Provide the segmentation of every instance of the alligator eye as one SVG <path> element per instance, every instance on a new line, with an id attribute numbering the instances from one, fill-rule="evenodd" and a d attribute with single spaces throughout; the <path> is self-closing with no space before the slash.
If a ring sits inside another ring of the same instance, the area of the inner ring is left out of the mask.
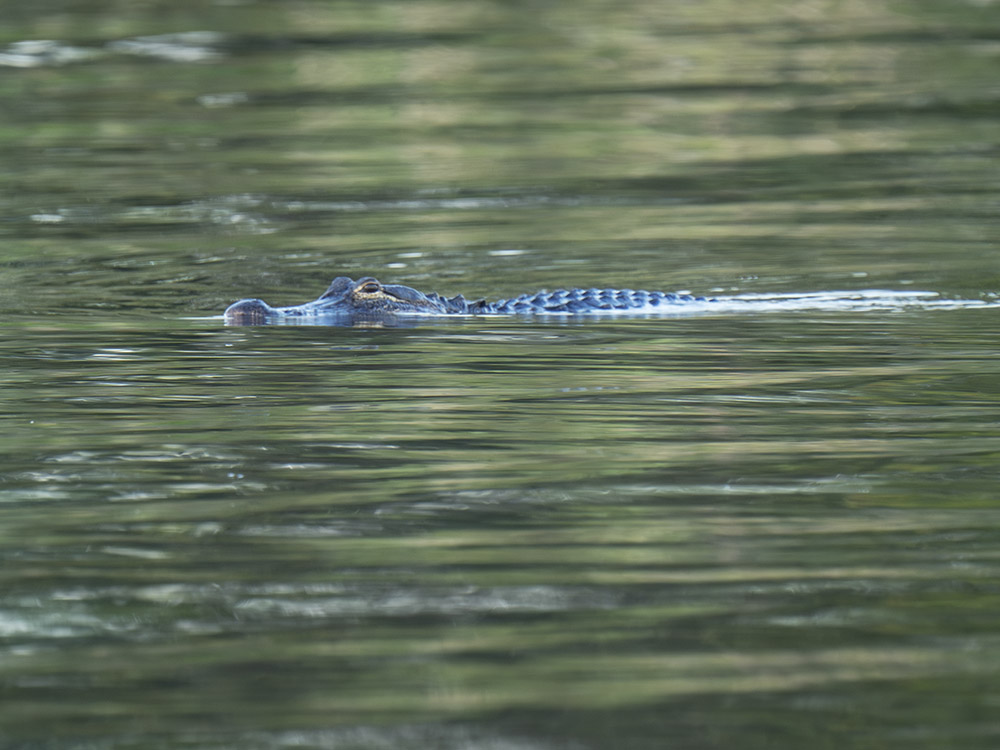
<path id="1" fill-rule="evenodd" d="M 365 293 L 372 294 L 376 293 L 380 291 L 380 285 L 375 282 L 368 282 L 361 287 L 360 291 Z"/>

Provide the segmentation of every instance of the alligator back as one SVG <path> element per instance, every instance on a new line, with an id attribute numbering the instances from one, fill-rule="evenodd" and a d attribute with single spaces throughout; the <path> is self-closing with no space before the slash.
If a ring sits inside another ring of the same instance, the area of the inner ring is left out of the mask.
<path id="1" fill-rule="evenodd" d="M 707 302 L 708 298 L 676 293 L 626 289 L 590 289 L 544 291 L 486 304 L 487 312 L 513 314 L 569 313 L 578 314 L 601 311 L 654 309 L 692 302 Z"/>

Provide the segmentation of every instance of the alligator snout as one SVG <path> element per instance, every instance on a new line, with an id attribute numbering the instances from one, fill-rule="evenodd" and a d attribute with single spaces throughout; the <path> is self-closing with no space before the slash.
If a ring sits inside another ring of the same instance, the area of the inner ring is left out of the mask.
<path id="1" fill-rule="evenodd" d="M 227 323 L 238 325 L 261 325 L 267 322 L 269 317 L 274 316 L 274 308 L 259 299 L 243 299 L 232 304 L 224 311 L 224 318 Z"/>

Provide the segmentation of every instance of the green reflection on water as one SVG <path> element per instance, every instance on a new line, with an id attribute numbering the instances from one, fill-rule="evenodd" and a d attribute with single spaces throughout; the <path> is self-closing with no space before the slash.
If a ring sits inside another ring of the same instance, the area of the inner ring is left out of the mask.
<path id="1" fill-rule="evenodd" d="M 227 330 L 214 318 L 232 299 L 257 294 L 287 304 L 314 297 L 335 274 L 373 274 L 452 294 L 504 296 L 542 287 L 612 285 L 725 293 L 867 288 L 928 289 L 973 299 L 996 288 L 995 5 L 926 3 L 423 3 L 0 4 L 3 309 L 0 361 L 0 742 L 45 741 L 49 747 L 560 747 L 939 747 L 994 748 L 997 596 L 995 310 L 826 312 L 560 324 L 532 321 L 451 321 L 410 330 Z M 486 734 L 449 733 L 458 721 Z"/>

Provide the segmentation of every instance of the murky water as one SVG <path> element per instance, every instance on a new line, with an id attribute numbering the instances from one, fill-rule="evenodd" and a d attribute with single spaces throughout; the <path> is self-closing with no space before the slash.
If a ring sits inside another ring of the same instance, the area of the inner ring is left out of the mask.
<path id="1" fill-rule="evenodd" d="M 1000 738 L 1000 564 L 997 210 L 997 5 L 992 3 L 520 3 L 418 2 L 172 3 L 0 2 L 0 239 L 0 746 L 25 749 L 248 748 L 994 748 Z M 335 275 L 374 276 L 431 291 L 495 299 L 543 288 L 602 286 L 679 290 L 740 301 L 693 315 L 603 319 L 457 318 L 393 328 L 224 327 L 219 313 L 241 296 L 287 305 L 315 298 Z"/>

